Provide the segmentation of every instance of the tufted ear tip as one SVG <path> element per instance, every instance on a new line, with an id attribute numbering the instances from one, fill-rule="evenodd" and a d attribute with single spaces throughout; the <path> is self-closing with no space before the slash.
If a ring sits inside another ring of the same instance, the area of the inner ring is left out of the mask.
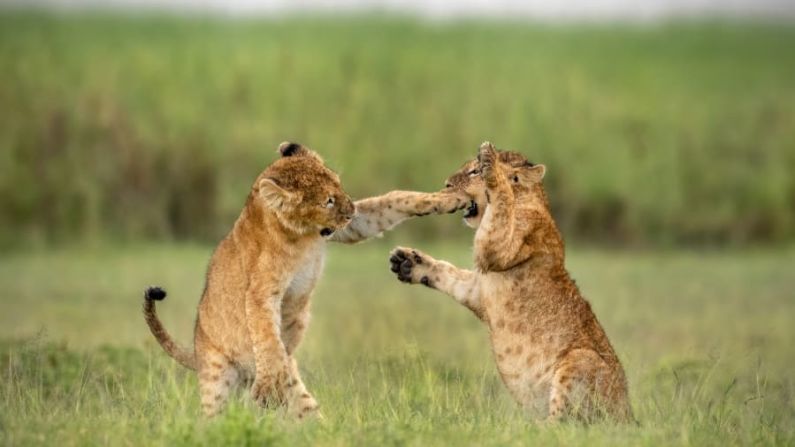
<path id="1" fill-rule="evenodd" d="M 305 150 L 306 150 L 302 145 L 294 142 L 285 141 L 281 143 L 278 147 L 278 151 L 282 157 L 288 157 L 296 155 Z"/>
<path id="2" fill-rule="evenodd" d="M 546 172 L 546 166 L 542 164 L 535 164 L 525 170 L 529 174 L 528 176 L 531 181 L 538 183 L 542 181 L 545 176 Z"/>
<path id="3" fill-rule="evenodd" d="M 302 144 L 293 142 L 285 141 L 280 144 L 277 149 L 282 158 L 293 157 L 305 157 L 309 159 L 314 159 L 323 164 L 323 159 L 318 154 Z"/>
<path id="4" fill-rule="evenodd" d="M 539 181 L 543 179 L 546 173 L 546 166 L 543 164 L 537 164 L 532 167 L 536 170 L 536 171 Z"/>
<path id="5" fill-rule="evenodd" d="M 526 185 L 537 183 L 541 183 L 546 173 L 546 167 L 542 164 L 526 164 L 522 166 L 514 168 L 513 172 L 510 176 L 515 184 L 520 182 Z"/>

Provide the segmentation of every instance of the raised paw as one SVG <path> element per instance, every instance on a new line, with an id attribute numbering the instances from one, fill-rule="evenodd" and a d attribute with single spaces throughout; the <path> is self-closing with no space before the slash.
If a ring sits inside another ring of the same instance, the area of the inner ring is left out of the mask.
<path id="1" fill-rule="evenodd" d="M 477 158 L 479 164 L 479 168 L 482 178 L 487 182 L 491 182 L 496 177 L 495 172 L 497 161 L 497 154 L 494 145 L 487 141 L 480 145 Z"/>
<path id="2" fill-rule="evenodd" d="M 412 214 L 415 216 L 425 216 L 431 214 L 453 213 L 466 207 L 469 201 L 467 197 L 462 193 L 450 192 L 428 193 L 424 198 L 416 204 L 416 208 Z"/>
<path id="3" fill-rule="evenodd" d="M 440 192 L 438 195 L 439 203 L 434 208 L 435 213 L 445 213 L 452 214 L 467 207 L 471 201 L 466 195 L 457 193 L 445 192 Z"/>
<path id="4" fill-rule="evenodd" d="M 416 250 L 408 248 L 399 247 L 390 252 L 390 257 L 391 271 L 395 273 L 401 282 L 412 283 L 419 283 L 429 287 L 433 287 L 427 274 L 430 263 L 427 257 L 422 253 Z"/>

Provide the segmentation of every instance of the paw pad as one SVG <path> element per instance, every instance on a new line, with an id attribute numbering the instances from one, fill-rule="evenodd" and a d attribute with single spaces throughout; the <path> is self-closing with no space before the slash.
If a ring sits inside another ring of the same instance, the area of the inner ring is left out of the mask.
<path id="1" fill-rule="evenodd" d="M 415 265 L 422 264 L 422 258 L 416 251 L 412 251 L 409 254 L 407 251 L 398 249 L 394 251 L 390 259 L 390 270 L 397 275 L 399 281 L 408 283 L 412 282 L 412 272 Z"/>

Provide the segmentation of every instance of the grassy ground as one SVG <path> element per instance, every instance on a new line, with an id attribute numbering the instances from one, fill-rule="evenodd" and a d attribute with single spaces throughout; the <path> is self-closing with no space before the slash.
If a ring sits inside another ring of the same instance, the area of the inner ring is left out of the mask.
<path id="1" fill-rule="evenodd" d="M 792 445 L 795 441 L 795 384 L 791 370 L 795 362 L 793 317 L 795 309 L 794 251 L 709 253 L 675 252 L 657 254 L 574 250 L 568 265 L 606 328 L 628 371 L 633 404 L 641 427 L 536 426 L 509 399 L 495 372 L 485 329 L 464 309 L 440 294 L 396 282 L 388 271 L 386 256 L 390 240 L 352 247 L 336 246 L 331 250 L 326 274 L 314 298 L 314 319 L 299 355 L 306 382 L 324 407 L 326 422 L 295 425 L 279 415 L 254 408 L 243 392 L 222 417 L 210 423 L 200 418 L 195 377 L 181 369 L 155 345 L 140 315 L 142 287 L 157 282 L 172 292 L 160 309 L 166 325 L 180 340 L 188 341 L 209 246 L 143 246 L 114 250 L 67 250 L 2 256 L 0 262 L 0 443 L 10 445 L 147 445 L 266 445 L 495 445 L 535 443 L 542 445 Z M 467 266 L 466 244 L 421 246 L 432 254 Z"/>

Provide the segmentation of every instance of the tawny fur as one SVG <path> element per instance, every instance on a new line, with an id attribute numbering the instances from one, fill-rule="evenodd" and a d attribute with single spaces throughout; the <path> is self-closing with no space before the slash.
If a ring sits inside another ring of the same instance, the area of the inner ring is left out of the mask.
<path id="1" fill-rule="evenodd" d="M 447 181 L 447 191 L 465 192 L 473 202 L 464 221 L 476 229 L 474 251 L 475 271 L 463 270 L 410 248 L 397 248 L 390 254 L 392 269 L 401 281 L 426 285 L 449 295 L 468 308 L 489 327 L 493 351 L 499 372 L 510 393 L 522 406 L 555 421 L 567 417 L 588 421 L 605 417 L 618 421 L 633 421 L 624 371 L 602 327 L 565 268 L 563 242 L 552 217 L 541 181 L 545 173 L 544 165 L 533 165 L 517 152 L 496 152 L 491 143 L 483 143 L 478 158 L 467 163 Z"/>
<path id="2" fill-rule="evenodd" d="M 270 404 L 285 405 L 289 414 L 302 418 L 317 412 L 318 404 L 306 388 L 300 376 L 294 355 L 308 325 L 310 297 L 323 268 L 326 240 L 354 243 L 379 234 L 408 218 L 424 214 L 456 211 L 466 204 L 465 195 L 450 193 L 421 193 L 394 191 L 383 196 L 362 200 L 354 205 L 342 189 L 337 175 L 326 167 L 317 154 L 298 144 L 284 143 L 278 148 L 282 156 L 263 171 L 254 183 L 245 205 L 232 230 L 218 245 L 210 261 L 195 327 L 193 352 L 179 347 L 166 332 L 156 315 L 154 301 L 165 297 L 165 292 L 158 288 L 147 289 L 144 303 L 144 314 L 151 331 L 166 352 L 184 366 L 198 372 L 203 413 L 212 417 L 223 408 L 231 389 L 242 383 L 249 385 L 252 397 L 264 407 Z"/>

